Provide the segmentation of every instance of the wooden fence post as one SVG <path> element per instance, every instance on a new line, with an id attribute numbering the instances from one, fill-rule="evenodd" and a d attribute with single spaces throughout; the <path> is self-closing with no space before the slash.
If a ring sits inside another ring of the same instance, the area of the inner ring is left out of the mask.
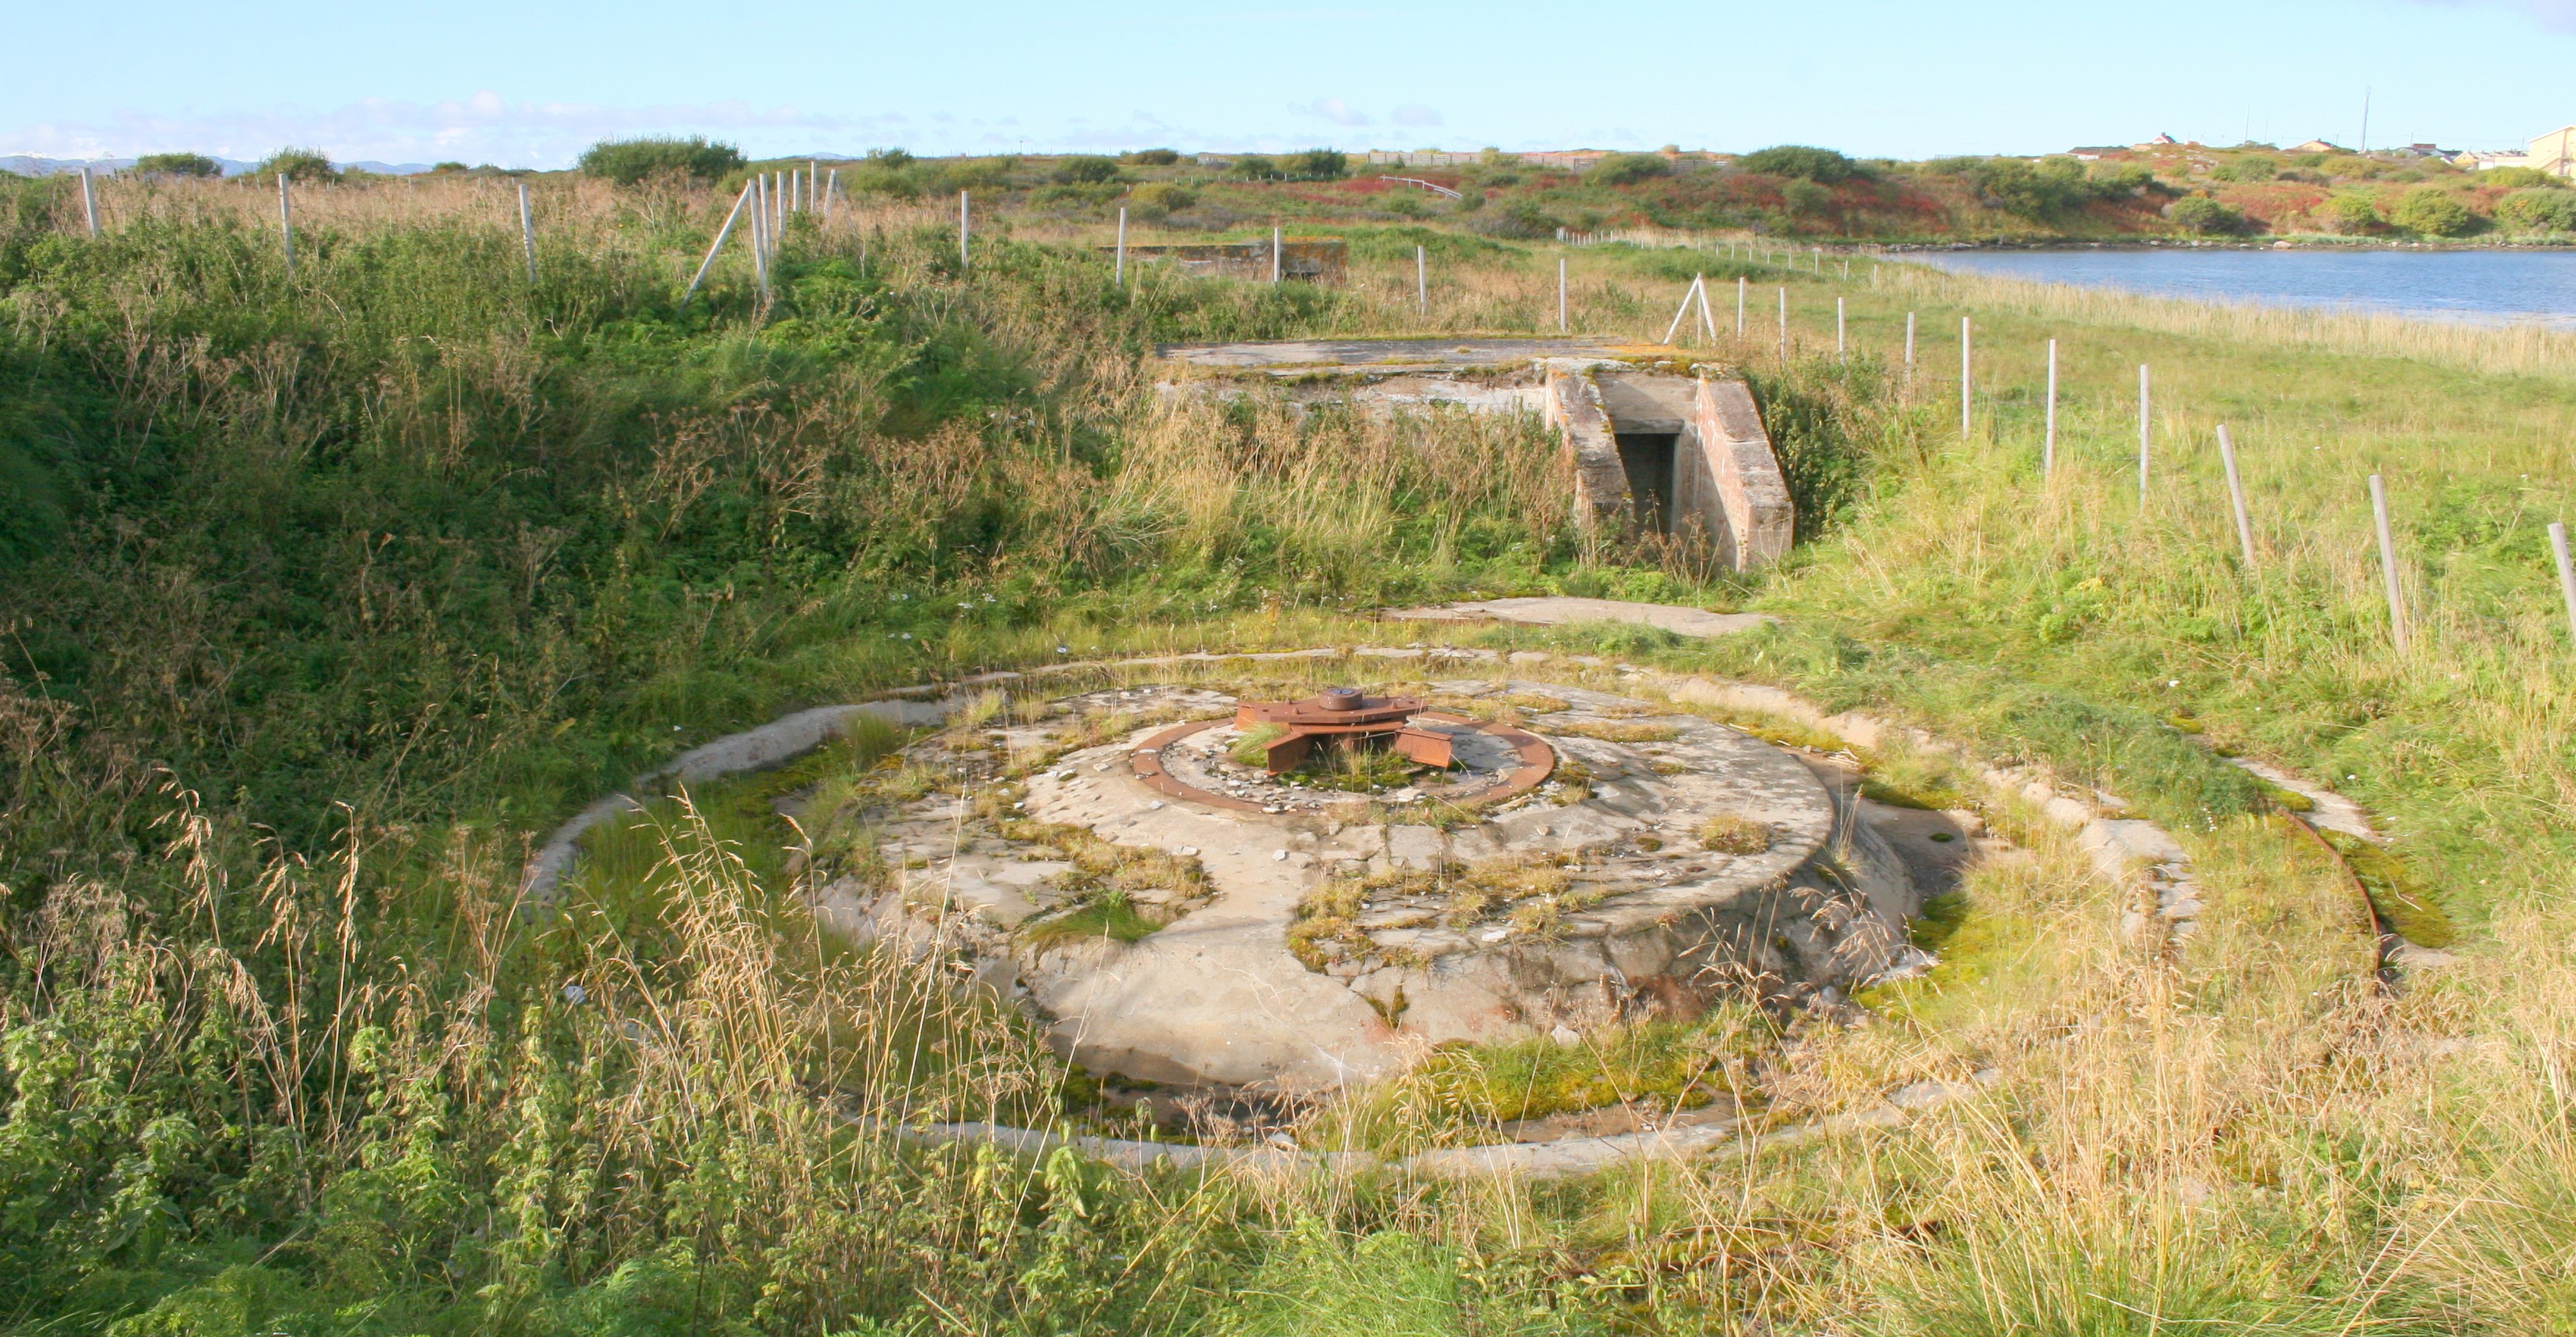
<path id="1" fill-rule="evenodd" d="M 1686 290 L 1666 333 L 1660 342 L 1666 345 L 1672 344 L 1680 326 L 1690 313 L 1694 298 L 1701 292 L 1702 276 L 1696 275 Z"/>
<path id="2" fill-rule="evenodd" d="M 1123 205 L 1118 211 L 1115 257 L 1113 278 L 1114 286 L 1123 287 L 1124 264 L 1127 245 L 1127 232 L 1128 210 Z"/>
<path id="3" fill-rule="evenodd" d="M 2229 491 L 2234 521 L 2240 541 L 2241 556 L 2249 573 L 2254 569 L 2256 558 L 2247 507 L 2231 436 L 2225 424 L 2219 424 L 2216 430 L 2225 478 Z"/>
<path id="4" fill-rule="evenodd" d="M 91 170 L 86 164 L 80 168 L 80 180 L 87 234 L 92 239 L 96 239 L 100 232 Z"/>
<path id="5" fill-rule="evenodd" d="M 1747 276 L 1739 275 L 1736 309 L 1736 335 L 1740 339 L 1746 334 L 1746 315 L 1748 284 Z"/>
<path id="6" fill-rule="evenodd" d="M 959 244 L 961 273 L 970 267 L 970 215 L 969 192 L 961 189 L 959 199 Z"/>
<path id="7" fill-rule="evenodd" d="M 1836 299 L 1836 350 L 1838 362 L 1845 360 L 1847 351 L 1846 332 L 1846 309 L 1845 298 L 1838 295 Z"/>
<path id="8" fill-rule="evenodd" d="M 1418 314 L 1427 320 L 1427 248 L 1417 244 L 1417 294 Z"/>
<path id="9" fill-rule="evenodd" d="M 1282 229 L 1274 225 L 1274 232 L 1269 283 L 1276 285 L 1282 281 L 1284 267 L 1283 260 L 1284 242 Z"/>
<path id="10" fill-rule="evenodd" d="M 2368 479 L 2391 622 L 2391 632 L 2396 649 L 2403 653 L 2409 648 L 2410 639 L 2389 519 L 2385 490 L 2381 475 L 2374 473 Z"/>
<path id="11" fill-rule="evenodd" d="M 1906 321 L 1906 330 L 1904 354 L 1904 364 L 1910 372 L 1916 361 L 1916 312 L 1908 311 Z"/>

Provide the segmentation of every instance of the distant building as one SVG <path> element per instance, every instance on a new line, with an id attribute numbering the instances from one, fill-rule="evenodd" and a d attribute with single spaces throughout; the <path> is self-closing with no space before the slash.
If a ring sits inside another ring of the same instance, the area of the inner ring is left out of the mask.
<path id="1" fill-rule="evenodd" d="M 2529 144 L 2524 165 L 2562 177 L 2576 178 L 2576 125 L 2568 125 L 2535 138 Z"/>
<path id="2" fill-rule="evenodd" d="M 2529 154 L 2520 150 L 2510 151 L 2473 151 L 2460 154 L 2452 159 L 2455 165 L 2474 171 L 2480 171 L 2506 167 L 2523 167 L 2529 165 Z"/>
<path id="3" fill-rule="evenodd" d="M 2349 151 L 2340 146 L 2321 139 L 2312 139 L 2292 147 L 2289 151 L 2297 153 L 2344 153 Z"/>

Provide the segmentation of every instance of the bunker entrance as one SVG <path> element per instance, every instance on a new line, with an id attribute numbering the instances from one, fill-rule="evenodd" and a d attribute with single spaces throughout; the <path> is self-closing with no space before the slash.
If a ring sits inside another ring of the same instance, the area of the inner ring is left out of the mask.
<path id="1" fill-rule="evenodd" d="M 1618 453 L 1640 527 L 1652 533 L 1671 533 L 1677 433 L 1637 433 L 1621 432 L 1616 434 Z"/>

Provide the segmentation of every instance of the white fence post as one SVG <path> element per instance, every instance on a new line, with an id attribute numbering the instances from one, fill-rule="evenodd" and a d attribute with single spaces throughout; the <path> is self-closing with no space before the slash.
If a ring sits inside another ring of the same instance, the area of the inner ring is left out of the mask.
<path id="1" fill-rule="evenodd" d="M 1417 294 L 1418 314 L 1427 319 L 1427 248 L 1417 244 Z"/>
<path id="2" fill-rule="evenodd" d="M 2558 576 L 2569 617 L 2572 638 L 2576 638 L 2576 564 L 2571 564 L 2566 528 L 2563 523 L 2553 522 L 2548 529 Z"/>
<path id="3" fill-rule="evenodd" d="M 1284 266 L 1283 260 L 1284 246 L 1283 232 L 1280 227 L 1274 226 L 1273 246 L 1271 258 L 1270 283 L 1276 285 L 1282 281 Z"/>
<path id="4" fill-rule="evenodd" d="M 534 247 L 533 225 L 529 194 L 523 181 L 517 184 L 518 207 L 523 237 L 523 249 L 528 283 L 533 287 L 537 282 L 537 265 Z"/>
<path id="5" fill-rule="evenodd" d="M 2236 453 L 2226 424 L 2219 424 L 2216 430 L 2225 478 L 2229 491 L 2234 520 L 2240 541 L 2241 556 L 2249 573 L 2254 569 L 2256 559 L 2247 506 L 2240 478 Z"/>
<path id="6" fill-rule="evenodd" d="M 1118 212 L 1114 268 L 1114 286 L 1123 287 L 1124 264 L 1127 245 L 1127 230 L 1128 210 L 1123 205 Z"/>
<path id="7" fill-rule="evenodd" d="M 2053 477 L 2053 463 L 2057 432 L 2058 368 L 2058 342 L 2053 338 L 2047 341 L 2047 358 L 2043 458 L 2043 482 Z"/>
<path id="8" fill-rule="evenodd" d="M 1846 309 L 1845 298 L 1838 295 L 1836 299 L 1836 352 L 1838 361 L 1845 360 L 1847 350 L 1846 333 Z"/>
<path id="9" fill-rule="evenodd" d="M 80 170 L 80 180 L 87 234 L 92 239 L 98 238 L 100 231 L 91 169 L 85 164 Z"/>
<path id="10" fill-rule="evenodd" d="M 730 232 L 743 212 L 753 192 L 750 183 L 746 182 L 733 207 L 710 246 L 706 255 L 680 300 L 679 307 L 683 310 L 709 272 Z"/>
<path id="11" fill-rule="evenodd" d="M 2138 465 L 2139 493 L 2142 506 L 2147 499 L 2150 461 L 2151 429 L 2151 394 L 2149 365 L 2139 364 L 2139 432 Z"/>
<path id="12" fill-rule="evenodd" d="M 2402 653 L 2409 648 L 2410 639 L 2390 525 L 2384 485 L 2380 474 L 2369 475 L 2369 487 L 2390 615 L 2392 637 L 2396 648 Z"/>
<path id="13" fill-rule="evenodd" d="M 1746 315 L 1748 284 L 1747 276 L 1739 275 L 1736 309 L 1736 335 L 1740 339 L 1746 334 Z"/>
<path id="14" fill-rule="evenodd" d="M 1971 435 L 1972 423 L 1972 332 L 1971 318 L 1963 316 L 1961 320 L 1960 365 L 1961 425 L 1963 441 Z"/>
<path id="15" fill-rule="evenodd" d="M 959 244 L 961 272 L 970 267 L 970 215 L 969 192 L 961 189 L 959 199 Z"/>
<path id="16" fill-rule="evenodd" d="M 1916 312 L 1908 311 L 1906 321 L 1906 331 L 1904 355 L 1904 364 L 1910 371 L 1916 360 Z"/>
<path id="17" fill-rule="evenodd" d="M 287 277 L 292 280 L 295 269 L 289 183 L 288 175 L 282 172 L 277 175 L 282 241 Z"/>

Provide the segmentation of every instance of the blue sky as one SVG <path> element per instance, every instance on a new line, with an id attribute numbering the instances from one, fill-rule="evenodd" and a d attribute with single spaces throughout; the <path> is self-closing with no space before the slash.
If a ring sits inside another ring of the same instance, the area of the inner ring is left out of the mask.
<path id="1" fill-rule="evenodd" d="M 1849 2 L 1827 15 L 1793 4 L 1296 3 L 968 4 L 590 2 L 205 0 L 8 0 L 0 22 L 18 53 L 0 90 L 0 151 L 79 157 L 184 149 L 246 159 L 287 143 L 318 145 L 338 158 L 560 167 L 596 138 L 643 132 L 705 132 L 763 155 L 901 146 L 925 153 L 1173 147 L 1750 147 L 1806 141 L 1869 157 L 2042 151 L 2170 134 L 2215 143 L 2357 138 L 2369 89 L 2371 142 L 2500 148 L 2576 118 L 2576 0 L 2360 0 L 2356 3 L 2175 0 L 2158 4 Z"/>

